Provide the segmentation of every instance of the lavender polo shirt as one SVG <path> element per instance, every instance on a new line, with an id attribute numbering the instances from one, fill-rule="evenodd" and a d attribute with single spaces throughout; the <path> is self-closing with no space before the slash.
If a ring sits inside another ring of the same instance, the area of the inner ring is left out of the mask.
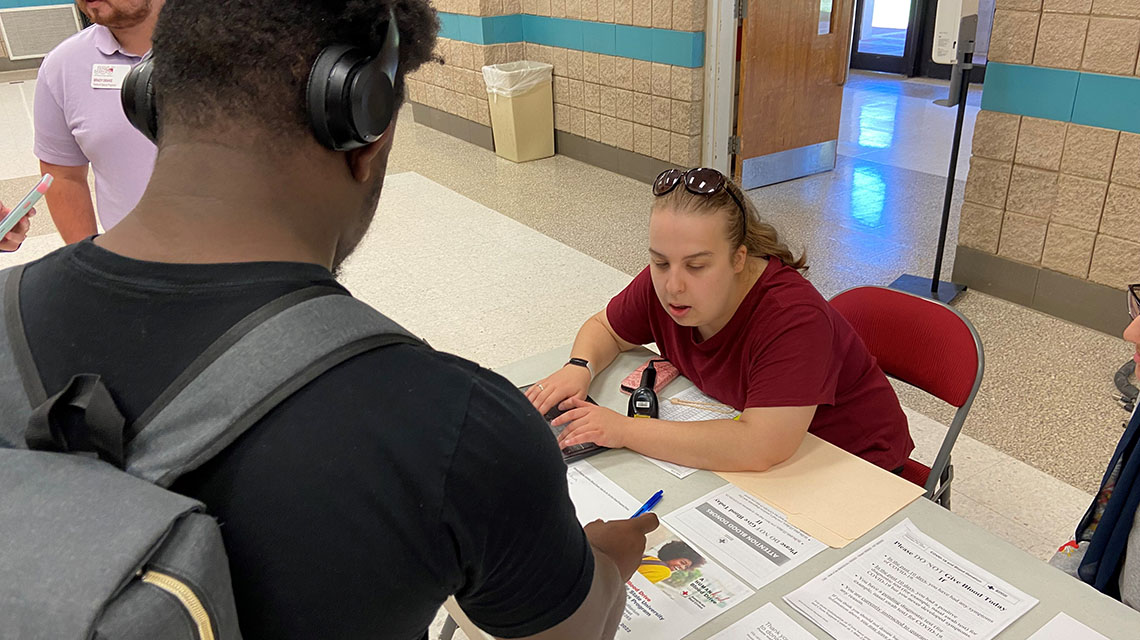
<path id="1" fill-rule="evenodd" d="M 78 166 L 91 163 L 95 178 L 95 200 L 99 221 L 104 229 L 110 229 L 130 212 L 138 202 L 151 176 L 156 154 L 156 146 L 130 125 L 122 109 L 119 90 L 112 88 L 93 89 L 93 65 L 134 65 L 142 58 L 124 52 L 110 30 L 102 25 L 93 25 L 67 39 L 50 52 L 39 68 L 34 100 L 35 154 L 43 162 L 64 166 Z"/>

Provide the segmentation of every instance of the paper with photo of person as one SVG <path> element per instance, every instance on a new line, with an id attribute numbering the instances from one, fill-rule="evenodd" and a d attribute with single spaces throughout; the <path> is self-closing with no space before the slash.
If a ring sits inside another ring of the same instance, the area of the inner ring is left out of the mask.
<path id="1" fill-rule="evenodd" d="M 673 531 L 663 525 L 647 536 L 646 550 L 641 565 L 627 584 L 626 608 L 616 636 L 623 639 L 679 640 L 710 620 L 752 595 L 753 591 Z M 642 503 L 587 462 L 581 461 L 568 467 L 567 480 L 570 496 L 575 506 L 579 520 L 584 524 L 597 519 L 615 519 L 632 515 Z"/>
<path id="2" fill-rule="evenodd" d="M 626 608 L 616 638 L 643 638 L 657 640 L 679 640 L 714 618 L 751 596 L 754 592 L 745 584 L 665 526 L 648 535 L 646 552 L 641 565 L 628 583 Z"/>

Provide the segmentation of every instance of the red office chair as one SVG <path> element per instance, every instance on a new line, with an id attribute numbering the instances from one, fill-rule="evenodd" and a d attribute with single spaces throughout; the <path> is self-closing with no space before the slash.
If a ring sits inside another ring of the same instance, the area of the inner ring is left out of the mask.
<path id="1" fill-rule="evenodd" d="M 902 472 L 904 478 L 925 488 L 927 498 L 950 509 L 950 486 L 953 479 L 951 452 L 980 386 L 984 371 L 984 355 L 982 343 L 973 325 L 962 315 L 946 304 L 885 287 L 865 286 L 846 290 L 830 300 L 831 305 L 852 325 L 886 374 L 922 390 L 954 406 L 957 410 L 932 467 L 907 459 Z"/>

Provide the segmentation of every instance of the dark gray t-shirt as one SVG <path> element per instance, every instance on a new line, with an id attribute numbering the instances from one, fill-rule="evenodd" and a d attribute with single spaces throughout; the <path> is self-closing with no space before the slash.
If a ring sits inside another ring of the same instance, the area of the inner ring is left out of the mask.
<path id="1" fill-rule="evenodd" d="M 532 635 L 556 625 L 575 611 L 590 591 L 594 559 L 568 496 L 561 456 L 545 422 L 510 382 L 468 361 L 423 347 L 399 345 L 355 356 L 295 393 L 215 459 L 178 481 L 172 489 L 202 501 L 221 524 L 231 568 L 243 634 L 248 639 L 426 638 L 426 628 L 446 597 L 453 594 L 474 621 L 492 634 L 507 637 Z M 135 261 L 104 251 L 89 240 L 57 251 L 27 267 L 21 289 L 21 309 L 32 352 L 50 397 L 76 373 L 100 373 L 129 422 L 138 416 L 208 344 L 248 313 L 283 294 L 313 285 L 337 286 L 326 269 L 314 265 L 287 263 L 176 265 Z"/>

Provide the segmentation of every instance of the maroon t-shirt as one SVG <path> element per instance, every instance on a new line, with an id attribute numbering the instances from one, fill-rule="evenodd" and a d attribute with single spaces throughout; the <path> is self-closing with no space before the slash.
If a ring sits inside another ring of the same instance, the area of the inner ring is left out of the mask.
<path id="1" fill-rule="evenodd" d="M 818 406 L 808 432 L 890 471 L 901 466 L 914 447 L 907 421 L 892 387 L 856 332 L 799 272 L 773 258 L 723 330 L 702 342 L 696 328 L 678 325 L 662 306 L 654 291 L 648 266 L 607 305 L 607 318 L 617 334 L 629 343 L 642 344 L 656 342 L 662 354 L 703 392 L 739 410 L 756 407 Z"/>

